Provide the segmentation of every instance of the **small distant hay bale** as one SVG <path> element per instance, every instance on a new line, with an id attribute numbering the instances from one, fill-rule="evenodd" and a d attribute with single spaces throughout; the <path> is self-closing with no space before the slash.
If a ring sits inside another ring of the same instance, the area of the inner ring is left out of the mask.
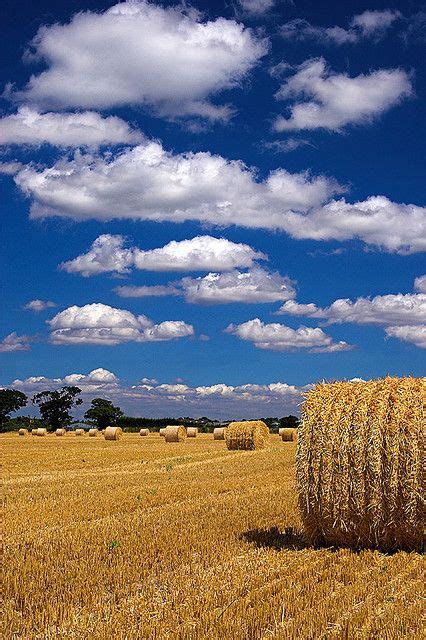
<path id="1" fill-rule="evenodd" d="M 37 436 L 37 432 L 38 430 L 37 428 L 33 428 L 31 431 L 31 435 L 33 436 Z"/>
<path id="2" fill-rule="evenodd" d="M 198 432 L 198 428 L 196 427 L 188 427 L 186 430 L 188 439 L 189 438 L 194 438 L 197 436 Z"/>
<path id="3" fill-rule="evenodd" d="M 165 434 L 164 434 L 166 442 L 181 442 L 185 440 L 187 436 L 187 432 L 184 426 L 178 425 L 170 425 L 165 428 Z"/>
<path id="4" fill-rule="evenodd" d="M 119 440 L 123 434 L 122 428 L 118 427 L 112 427 L 110 426 L 106 428 L 104 432 L 104 436 L 105 440 Z"/>
<path id="5" fill-rule="evenodd" d="M 85 429 L 81 428 L 77 428 L 76 430 L 75 428 L 75 435 L 77 436 L 81 436 L 85 435 L 86 432 Z"/>
<path id="6" fill-rule="evenodd" d="M 48 435 L 47 434 L 47 429 L 45 428 L 38 428 L 36 434 L 36 435 L 40 437 Z"/>
<path id="7" fill-rule="evenodd" d="M 160 428 L 159 433 L 159 435 L 163 437 L 165 436 L 166 428 L 164 427 L 165 428 Z"/>
<path id="8" fill-rule="evenodd" d="M 96 437 L 98 434 L 99 433 L 98 429 L 94 428 L 90 428 L 88 432 L 89 437 Z"/>
<path id="9" fill-rule="evenodd" d="M 422 471 L 424 464 L 424 440 L 426 380 L 419 378 L 388 378 L 370 381 L 323 383 L 317 385 L 308 393 L 302 412 L 302 422 L 298 434 L 297 461 L 297 484 L 299 505 L 307 539 L 313 544 L 323 544 L 356 548 L 374 548 L 386 551 L 401 549 L 421 551 L 424 546 L 424 510 L 425 476 Z"/>
<path id="10" fill-rule="evenodd" d="M 24 436 L 28 435 L 28 429 L 24 428 L 20 428 L 18 432 L 19 436 Z"/>
<path id="11" fill-rule="evenodd" d="M 142 428 L 141 430 L 140 428 L 139 435 L 142 436 L 148 436 L 150 432 L 151 431 L 147 428 Z"/>
<path id="12" fill-rule="evenodd" d="M 225 427 L 218 427 L 213 429 L 213 439 L 216 440 L 225 440 Z"/>
<path id="13" fill-rule="evenodd" d="M 56 428 L 55 435 L 58 436 L 65 436 L 66 434 L 66 430 L 63 428 L 58 428 L 57 430 Z"/>
<path id="14" fill-rule="evenodd" d="M 283 442 L 290 442 L 295 440 L 296 432 L 295 434 L 295 429 L 291 428 L 280 428 L 279 430 L 279 434 L 281 437 Z"/>
<path id="15" fill-rule="evenodd" d="M 254 421 L 231 422 L 225 430 L 225 437 L 227 448 L 230 450 L 248 450 L 263 449 L 269 436 L 269 430 L 266 424 L 262 420 Z"/>

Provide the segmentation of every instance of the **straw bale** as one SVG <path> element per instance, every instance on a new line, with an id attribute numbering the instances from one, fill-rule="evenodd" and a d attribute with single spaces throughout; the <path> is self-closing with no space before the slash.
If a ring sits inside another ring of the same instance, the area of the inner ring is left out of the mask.
<path id="1" fill-rule="evenodd" d="M 75 428 L 75 435 L 78 436 L 84 436 L 86 432 L 85 429 L 81 428 L 77 428 L 76 430 Z"/>
<path id="2" fill-rule="evenodd" d="M 57 428 L 55 432 L 56 436 L 65 436 L 66 434 L 66 430 L 63 428 Z"/>
<path id="3" fill-rule="evenodd" d="M 99 432 L 97 428 L 90 428 L 88 432 L 89 437 L 95 437 L 97 436 Z"/>
<path id="4" fill-rule="evenodd" d="M 194 438 L 197 436 L 198 432 L 198 428 L 196 427 L 188 427 L 186 431 L 187 431 L 187 437 L 190 438 Z"/>
<path id="5" fill-rule="evenodd" d="M 297 462 L 297 481 L 299 505 L 307 539 L 314 544 L 341 545 L 356 548 L 376 548 L 387 551 L 399 549 L 419 550 L 424 547 L 424 506 L 425 478 L 423 474 L 426 380 L 419 378 L 387 378 L 365 382 L 349 382 L 321 383 L 308 393 L 303 409 L 301 426 L 298 433 Z"/>
<path id="6" fill-rule="evenodd" d="M 114 427 L 110 426 L 106 428 L 104 432 L 104 436 L 105 440 L 119 440 L 121 437 L 123 433 L 121 428 L 119 427 Z"/>
<path id="7" fill-rule="evenodd" d="M 47 429 L 45 428 L 38 428 L 36 431 L 36 435 L 39 436 L 46 436 L 47 434 Z"/>
<path id="8" fill-rule="evenodd" d="M 296 430 L 292 428 L 280 428 L 279 430 L 279 434 L 281 437 L 283 442 L 290 442 L 295 440 L 296 432 Z"/>
<path id="9" fill-rule="evenodd" d="M 24 428 L 20 428 L 18 432 L 19 436 L 24 436 L 28 435 L 28 429 Z"/>
<path id="10" fill-rule="evenodd" d="M 187 434 L 185 427 L 180 425 L 168 425 L 165 429 L 165 442 L 180 442 L 186 440 Z"/>
<path id="11" fill-rule="evenodd" d="M 160 428 L 159 433 L 159 435 L 163 437 L 165 436 L 166 428 L 164 427 L 165 428 Z"/>
<path id="12" fill-rule="evenodd" d="M 142 436 L 148 436 L 150 432 L 151 431 L 147 428 L 142 428 L 139 433 L 141 437 Z"/>
<path id="13" fill-rule="evenodd" d="M 213 439 L 216 440 L 225 440 L 225 427 L 218 427 L 213 429 Z"/>
<path id="14" fill-rule="evenodd" d="M 230 450 L 251 450 L 264 448 L 265 445 L 269 436 L 269 430 L 267 426 L 263 421 L 258 420 L 255 421 L 231 422 L 225 430 L 225 437 L 227 448 Z"/>

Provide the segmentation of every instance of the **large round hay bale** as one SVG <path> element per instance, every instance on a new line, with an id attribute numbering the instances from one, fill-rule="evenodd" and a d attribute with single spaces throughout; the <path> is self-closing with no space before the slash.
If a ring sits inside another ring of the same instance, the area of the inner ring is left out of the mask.
<path id="1" fill-rule="evenodd" d="M 38 430 L 37 428 L 33 428 L 31 431 L 31 435 L 33 436 L 37 436 L 37 432 Z"/>
<path id="2" fill-rule="evenodd" d="M 294 428 L 280 428 L 279 430 L 279 434 L 281 437 L 283 442 L 290 442 L 295 440 L 296 433 Z"/>
<path id="3" fill-rule="evenodd" d="M 19 436 L 24 436 L 28 435 L 28 430 L 25 428 L 20 428 L 18 432 Z"/>
<path id="4" fill-rule="evenodd" d="M 46 436 L 47 434 L 47 429 L 45 428 L 38 428 L 36 434 L 36 435 L 41 437 L 42 436 Z"/>
<path id="5" fill-rule="evenodd" d="M 213 429 L 213 439 L 216 440 L 225 440 L 225 427 L 218 427 Z"/>
<path id="6" fill-rule="evenodd" d="M 186 440 L 187 433 L 185 427 L 180 425 L 170 425 L 165 428 L 165 442 L 180 442 Z"/>
<path id="7" fill-rule="evenodd" d="M 77 428 L 76 430 L 75 428 L 75 435 L 78 436 L 84 436 L 86 432 L 85 429 L 81 428 Z"/>
<path id="8" fill-rule="evenodd" d="M 104 436 L 105 440 L 119 440 L 121 437 L 123 433 L 121 428 L 119 427 L 112 427 L 110 426 L 106 428 L 104 432 Z"/>
<path id="9" fill-rule="evenodd" d="M 150 432 L 151 431 L 147 428 L 142 428 L 141 430 L 140 428 L 139 435 L 142 436 L 148 436 Z"/>
<path id="10" fill-rule="evenodd" d="M 65 436 L 66 434 L 66 430 L 63 428 L 57 428 L 55 432 L 56 436 Z"/>
<path id="11" fill-rule="evenodd" d="M 266 424 L 262 421 L 231 422 L 225 430 L 225 437 L 227 448 L 230 450 L 252 450 L 264 448 L 264 447 L 269 436 L 269 430 Z"/>
<path id="12" fill-rule="evenodd" d="M 188 427 L 186 430 L 188 439 L 189 438 L 194 438 L 197 436 L 198 432 L 198 428 L 196 427 Z"/>
<path id="13" fill-rule="evenodd" d="M 159 433 L 159 435 L 163 437 L 165 436 L 166 428 L 164 427 L 165 428 L 160 428 Z"/>
<path id="14" fill-rule="evenodd" d="M 340 545 L 361 548 L 369 547 L 389 551 L 397 549 L 421 549 L 424 545 L 424 503 L 425 481 L 422 472 L 424 462 L 425 378 L 388 378 L 365 382 L 340 382 L 316 385 L 308 395 L 302 411 L 302 422 L 298 436 L 297 459 L 297 481 L 300 511 L 308 540 L 314 544 Z"/>
<path id="15" fill-rule="evenodd" d="M 94 428 L 90 428 L 88 432 L 89 437 L 96 437 L 98 434 L 99 433 L 98 429 Z"/>

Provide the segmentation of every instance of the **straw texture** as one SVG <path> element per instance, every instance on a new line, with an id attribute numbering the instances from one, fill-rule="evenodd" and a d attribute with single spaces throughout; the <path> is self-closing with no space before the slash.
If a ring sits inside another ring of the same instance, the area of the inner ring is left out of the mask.
<path id="1" fill-rule="evenodd" d="M 123 433 L 121 428 L 119 427 L 112 427 L 110 426 L 106 428 L 104 432 L 104 436 L 105 440 L 119 440 L 121 437 Z"/>
<path id="2" fill-rule="evenodd" d="M 165 442 L 180 442 L 185 440 L 187 436 L 187 432 L 184 426 L 178 425 L 170 425 L 165 428 Z"/>
<path id="3" fill-rule="evenodd" d="M 227 448 L 230 450 L 248 450 L 263 449 L 269 436 L 269 430 L 266 424 L 262 421 L 231 422 L 225 430 L 225 437 Z"/>
<path id="4" fill-rule="evenodd" d="M 150 432 L 148 428 L 144 428 L 140 429 L 140 433 L 139 431 L 140 436 L 148 436 Z"/>
<path id="5" fill-rule="evenodd" d="M 289 428 L 280 428 L 279 430 L 279 434 L 281 437 L 283 442 L 287 442 L 294 441 L 296 436 L 295 429 Z"/>
<path id="6" fill-rule="evenodd" d="M 38 428 L 35 435 L 40 436 L 46 436 L 47 434 L 47 429 L 45 428 Z"/>
<path id="7" fill-rule="evenodd" d="M 98 434 L 99 433 L 98 429 L 94 428 L 90 428 L 88 432 L 89 437 L 96 437 Z"/>
<path id="8" fill-rule="evenodd" d="M 424 478 L 425 378 L 388 378 L 365 382 L 340 382 L 316 385 L 308 395 L 302 411 L 302 423 L 298 435 L 297 462 L 297 480 L 300 511 L 306 534 L 311 543 L 350 546 L 356 548 L 372 547 L 387 551 L 399 549 L 420 549 L 424 547 Z"/>
<path id="9" fill-rule="evenodd" d="M 225 427 L 218 427 L 213 429 L 213 439 L 216 440 L 225 440 Z"/>
<path id="10" fill-rule="evenodd" d="M 198 432 L 198 428 L 196 427 L 188 427 L 186 431 L 187 431 L 187 437 L 190 438 L 194 438 L 197 436 Z"/>
<path id="11" fill-rule="evenodd" d="M 24 436 L 28 435 L 28 430 L 24 428 L 20 428 L 18 432 L 19 436 Z"/>
<path id="12" fill-rule="evenodd" d="M 66 430 L 63 428 L 57 428 L 55 432 L 56 436 L 65 436 L 66 434 Z"/>

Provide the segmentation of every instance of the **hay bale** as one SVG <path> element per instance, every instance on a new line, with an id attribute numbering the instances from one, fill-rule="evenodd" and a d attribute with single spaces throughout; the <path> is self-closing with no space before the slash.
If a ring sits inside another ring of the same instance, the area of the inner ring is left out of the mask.
<path id="1" fill-rule="evenodd" d="M 139 434 L 141 436 L 148 436 L 150 432 L 148 428 L 141 428 Z"/>
<path id="2" fill-rule="evenodd" d="M 290 442 L 295 440 L 296 432 L 296 430 L 292 428 L 280 428 L 279 430 L 279 434 L 281 437 L 283 442 Z"/>
<path id="3" fill-rule="evenodd" d="M 37 436 L 37 428 L 35 428 L 31 430 L 31 435 L 33 436 Z"/>
<path id="4" fill-rule="evenodd" d="M 213 433 L 213 439 L 216 440 L 225 440 L 225 427 L 217 427 L 219 428 L 214 428 Z"/>
<path id="5" fill-rule="evenodd" d="M 38 428 L 36 431 L 36 435 L 41 437 L 42 436 L 46 436 L 47 434 L 47 429 L 45 428 Z"/>
<path id="6" fill-rule="evenodd" d="M 28 435 L 28 430 L 25 428 L 20 428 L 18 432 L 19 436 L 24 436 Z"/>
<path id="7" fill-rule="evenodd" d="M 119 427 L 112 427 L 110 426 L 106 428 L 104 432 L 104 436 L 105 440 L 119 440 L 121 437 L 123 433 L 121 428 Z"/>
<path id="8" fill-rule="evenodd" d="M 163 437 L 165 436 L 166 428 L 160 428 L 159 433 L 159 435 Z"/>
<path id="9" fill-rule="evenodd" d="M 98 429 L 94 428 L 90 428 L 88 432 L 89 437 L 96 437 L 98 434 L 99 433 Z"/>
<path id="10" fill-rule="evenodd" d="M 165 442 L 180 442 L 186 440 L 187 433 L 185 427 L 180 425 L 168 425 L 165 429 Z"/>
<path id="11" fill-rule="evenodd" d="M 230 450 L 252 450 L 264 448 L 264 447 L 269 436 L 269 430 L 266 424 L 262 421 L 231 422 L 225 430 L 225 437 L 227 448 Z"/>
<path id="12" fill-rule="evenodd" d="M 81 436 L 85 435 L 86 432 L 85 429 L 81 428 L 77 428 L 76 430 L 75 428 L 75 435 L 77 436 Z"/>
<path id="13" fill-rule="evenodd" d="M 55 432 L 56 436 L 65 436 L 66 434 L 66 430 L 63 428 L 57 428 Z"/>
<path id="14" fill-rule="evenodd" d="M 194 438 L 197 436 L 198 432 L 198 428 L 196 427 L 188 427 L 186 430 L 188 439 L 189 438 Z"/>
<path id="15" fill-rule="evenodd" d="M 399 549 L 420 549 L 424 546 L 423 519 L 423 502 L 425 480 L 422 471 L 424 460 L 424 439 L 426 380 L 419 378 L 388 378 L 365 382 L 340 382 L 316 385 L 308 394 L 302 411 L 302 422 L 298 435 L 297 460 L 297 479 L 299 506 L 307 537 L 312 544 L 342 545 L 357 548 L 376 548 L 387 551 Z"/>

